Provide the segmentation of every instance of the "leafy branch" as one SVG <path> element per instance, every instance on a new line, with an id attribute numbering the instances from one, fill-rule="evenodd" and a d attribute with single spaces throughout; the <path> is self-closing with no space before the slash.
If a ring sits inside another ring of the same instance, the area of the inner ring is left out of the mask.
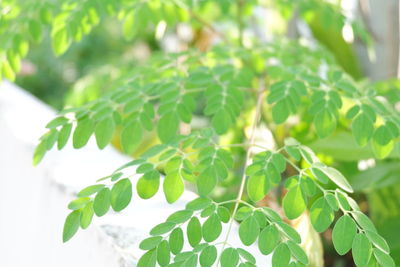
<path id="1" fill-rule="evenodd" d="M 385 97 L 379 96 L 375 90 L 355 81 L 340 68 L 326 49 L 318 46 L 311 48 L 296 41 L 278 40 L 267 44 L 253 45 L 250 50 L 243 47 L 243 34 L 245 22 L 244 8 L 253 4 L 237 0 L 234 19 L 238 25 L 239 45 L 227 42 L 203 53 L 192 50 L 174 54 L 156 55 L 145 64 L 136 67 L 120 66 L 126 69 L 112 82 L 110 91 L 98 99 L 77 108 L 66 109 L 46 125 L 47 131 L 40 139 L 34 154 L 33 164 L 38 164 L 47 152 L 55 146 L 62 150 L 70 139 L 75 149 L 83 148 L 93 135 L 100 150 L 115 141 L 127 155 L 134 154 L 146 135 L 153 136 L 157 144 L 150 147 L 130 161 L 96 183 L 81 190 L 68 206 L 71 211 L 66 219 L 63 232 L 63 242 L 69 241 L 80 229 L 88 228 L 94 216 L 101 217 L 111 210 L 122 211 L 130 204 L 133 190 L 143 199 L 149 199 L 162 189 L 168 204 L 179 200 L 188 183 L 194 184 L 199 197 L 186 205 L 185 209 L 174 213 L 150 231 L 150 237 L 142 241 L 140 246 L 145 252 L 138 262 L 138 266 L 213 266 L 256 266 L 256 258 L 244 248 L 257 243 L 261 255 L 272 255 L 272 266 L 302 266 L 312 264 L 302 247 L 300 235 L 288 222 L 307 212 L 313 227 L 317 232 L 325 232 L 334 222 L 336 213 L 342 214 L 333 227 L 333 245 L 340 256 L 351 250 L 356 266 L 377 265 L 394 266 L 387 243 L 378 233 L 369 218 L 361 212 L 356 202 L 348 194 L 353 192 L 352 186 L 340 171 L 326 164 L 308 147 L 287 135 L 294 122 L 306 123 L 312 139 L 329 137 L 338 127 L 351 131 L 357 144 L 363 148 L 370 143 L 377 159 L 395 157 L 400 135 L 400 114 Z M 38 18 L 34 9 L 27 8 L 32 38 L 39 40 L 42 36 L 41 19 L 50 25 L 53 50 L 59 55 L 65 52 L 71 44 L 90 32 L 104 17 L 115 16 L 122 21 L 123 34 L 130 40 L 141 30 L 164 21 L 173 25 L 190 17 L 224 39 L 229 38 L 205 19 L 191 3 L 183 0 L 159 1 L 123 1 L 87 0 L 80 2 L 70 1 L 62 6 L 42 4 L 36 8 L 44 18 Z M 0 38 L 9 35 L 0 46 L 0 71 L 12 80 L 21 60 L 26 55 L 31 40 L 22 38 L 23 24 L 5 12 L 0 27 Z M 282 204 L 284 219 L 270 207 L 258 207 L 257 203 L 282 184 L 285 188 Z M 280 148 L 272 152 L 256 142 L 257 128 L 264 122 L 273 133 Z M 240 185 L 235 198 L 218 202 L 213 200 L 215 188 L 237 180 Z M 235 223 L 239 225 L 238 234 L 243 246 L 234 247 L 229 241 Z M 342 23 L 345 17 L 331 5 L 325 5 L 324 9 Z M 249 138 L 245 137 L 243 129 L 248 114 L 253 114 Z M 297 5 L 302 16 L 315 1 L 301 1 Z M 202 117 L 208 126 L 198 126 L 192 119 Z M 182 124 L 191 130 L 182 135 Z M 289 164 L 297 174 L 286 171 Z M 221 236 L 223 227 L 227 227 L 227 235 Z M 182 251 L 186 244 L 192 248 L 187 251 Z M 253 155 L 255 147 L 263 150 Z M 264 85 L 268 77 L 268 88 Z M 3 29 L 4 25 L 13 31 Z"/>

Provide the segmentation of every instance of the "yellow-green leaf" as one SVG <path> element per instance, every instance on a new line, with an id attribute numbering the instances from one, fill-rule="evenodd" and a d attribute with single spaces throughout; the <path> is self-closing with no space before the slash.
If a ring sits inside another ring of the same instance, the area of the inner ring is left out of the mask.
<path id="1" fill-rule="evenodd" d="M 182 194 L 184 190 L 184 184 L 182 179 L 179 175 L 178 171 L 176 171 L 166 175 L 165 180 L 164 178 L 163 188 L 166 199 L 168 203 L 172 203 L 179 199 L 179 198 Z"/>

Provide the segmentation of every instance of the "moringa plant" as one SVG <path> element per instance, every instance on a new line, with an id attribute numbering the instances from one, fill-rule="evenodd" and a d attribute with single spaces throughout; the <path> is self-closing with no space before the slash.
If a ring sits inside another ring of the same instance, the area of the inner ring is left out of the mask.
<path id="1" fill-rule="evenodd" d="M 80 228 L 87 229 L 95 216 L 101 217 L 111 210 L 120 212 L 130 204 L 133 190 L 143 199 L 149 199 L 162 189 L 168 204 L 179 200 L 187 185 L 193 184 L 198 197 L 154 227 L 139 246 L 144 252 L 137 266 L 266 266 L 266 261 L 259 263 L 246 247 L 257 246 L 261 255 L 272 255 L 272 266 L 314 266 L 304 249 L 302 239 L 291 223 L 304 214 L 317 233 L 321 233 L 332 227 L 332 243 L 339 256 L 351 251 L 355 266 L 395 266 L 388 244 L 352 197 L 353 189 L 346 177 L 329 163 L 329 159 L 320 155 L 293 137 L 293 131 L 304 128 L 309 138 L 322 139 L 329 137 L 338 129 L 351 133 L 359 147 L 371 146 L 376 159 L 399 156 L 400 113 L 368 83 L 359 83 L 344 71 L 327 49 L 317 44 L 278 37 L 266 43 L 255 36 L 246 41 L 244 35 L 252 9 L 259 1 L 163 1 L 153 0 L 145 1 L 71 0 L 59 5 L 54 1 L 7 1 L 0 3 L 3 10 L 0 27 L 0 38 L 7 37 L 0 45 L 1 73 L 12 80 L 21 60 L 27 53 L 30 39 L 39 40 L 50 22 L 52 46 L 56 54 L 62 55 L 74 41 L 78 41 L 106 16 L 116 16 L 123 21 L 123 33 L 129 39 L 164 20 L 169 26 L 179 22 L 196 23 L 214 33 L 222 41 L 203 52 L 195 48 L 176 53 L 156 53 L 146 62 L 133 68 L 127 67 L 109 86 L 108 93 L 80 107 L 65 109 L 46 125 L 47 132 L 41 137 L 32 161 L 38 165 L 45 153 L 55 147 L 62 150 L 71 138 L 74 149 L 83 148 L 93 135 L 100 150 L 116 139 L 125 153 L 132 154 L 143 143 L 144 137 L 155 133 L 158 141 L 136 155 L 134 159 L 77 193 L 77 198 L 69 203 L 70 212 L 64 224 L 63 242 L 70 240 Z M 312 0 L 277 1 L 275 7 L 284 13 L 293 9 L 306 19 L 313 9 L 321 8 L 330 15 L 331 23 L 340 28 L 346 19 L 334 5 Z M 201 16 L 210 6 L 223 11 L 215 20 L 236 21 L 237 29 L 232 36 L 221 32 Z M 237 224 L 242 247 L 233 247 L 230 242 L 233 224 Z M 274 205 L 268 206 L 268 196 L 275 196 Z M 272 137 L 261 140 L 265 133 L 266 128 Z M 355 33 L 360 32 L 358 23 L 353 23 Z M 19 17 L 17 12 L 26 12 L 25 16 Z M 216 192 L 223 192 L 222 201 Z M 26 31 L 32 36 L 24 39 Z M 206 123 L 195 123 L 202 118 Z"/>

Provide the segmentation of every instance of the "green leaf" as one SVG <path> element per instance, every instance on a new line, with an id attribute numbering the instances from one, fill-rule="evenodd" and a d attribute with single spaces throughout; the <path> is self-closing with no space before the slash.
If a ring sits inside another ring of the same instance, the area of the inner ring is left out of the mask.
<path id="1" fill-rule="evenodd" d="M 141 141 L 143 133 L 143 131 L 140 124 L 136 122 L 133 122 L 124 127 L 121 133 L 121 144 L 124 151 L 124 152 L 129 154 L 132 153 Z"/>
<path id="2" fill-rule="evenodd" d="M 15 73 L 9 61 L 5 60 L 2 63 L 2 71 L 4 75 L 4 77 L 11 81 L 14 81 L 15 79 Z M 1 75 L 1 71 L 0 73 Z"/>
<path id="3" fill-rule="evenodd" d="M 281 221 L 276 222 L 279 227 L 280 227 L 283 232 L 288 238 L 296 243 L 300 244 L 301 242 L 301 237 L 297 231 L 292 227 L 288 224 Z"/>
<path id="4" fill-rule="evenodd" d="M 106 186 L 103 184 L 95 184 L 97 185 L 92 185 L 85 188 L 80 191 L 79 192 L 77 195 L 79 197 L 88 197 L 98 192 L 104 188 Z"/>
<path id="5" fill-rule="evenodd" d="M 299 150 L 296 146 L 286 146 L 285 149 L 288 154 L 296 160 L 299 161 L 301 158 L 301 154 Z"/>
<path id="6" fill-rule="evenodd" d="M 169 243 L 171 252 L 176 255 L 177 254 L 182 250 L 184 243 L 184 237 L 183 232 L 181 228 L 175 228 L 171 233 L 169 237 Z"/>
<path id="7" fill-rule="evenodd" d="M 330 193 L 326 193 L 325 196 L 324 196 L 328 203 L 332 209 L 334 211 L 338 211 L 339 209 L 338 203 L 334 195 Z"/>
<path id="8" fill-rule="evenodd" d="M 114 185 L 111 191 L 111 205 L 114 211 L 120 211 L 124 209 L 130 202 L 132 197 L 132 186 L 131 181 L 127 178 L 126 178 L 119 181 L 115 184 Z"/>
<path id="9" fill-rule="evenodd" d="M 66 27 L 61 27 L 63 28 L 60 28 L 56 31 L 52 33 L 52 45 L 54 53 L 58 56 L 64 53 L 68 48 L 70 46 L 71 40 Z"/>
<path id="10" fill-rule="evenodd" d="M 357 115 L 360 110 L 360 106 L 359 105 L 355 105 L 349 109 L 346 113 L 346 118 L 351 119 L 352 119 Z"/>
<path id="11" fill-rule="evenodd" d="M 99 191 L 94 199 L 93 209 L 94 209 L 95 214 L 100 217 L 107 213 L 111 205 L 111 192 L 109 188 L 104 188 L 100 191 Z"/>
<path id="12" fill-rule="evenodd" d="M 227 248 L 221 253 L 220 264 L 221 262 L 221 267 L 228 267 L 237 266 L 237 265 L 239 261 L 239 255 L 236 249 L 232 248 Z"/>
<path id="13" fill-rule="evenodd" d="M 64 224 L 63 235 L 63 242 L 66 242 L 72 238 L 78 230 L 80 225 L 81 210 L 76 210 L 72 212 L 67 216 L 67 217 Z"/>
<path id="14" fill-rule="evenodd" d="M 303 195 L 301 188 L 299 185 L 293 187 L 288 191 L 283 200 L 283 208 L 288 219 L 294 219 L 298 217 L 303 213 L 306 208 L 306 204 Z"/>
<path id="15" fill-rule="evenodd" d="M 174 228 L 176 224 L 172 222 L 164 222 L 162 223 L 157 225 L 151 229 L 150 234 L 151 235 L 153 236 L 160 235 L 170 232 Z"/>
<path id="16" fill-rule="evenodd" d="M 287 243 L 286 243 L 290 250 L 292 255 L 297 258 L 300 262 L 306 265 L 309 263 L 308 257 L 307 256 L 303 249 L 297 244 L 290 240 L 288 240 Z"/>
<path id="17" fill-rule="evenodd" d="M 311 197 L 313 197 L 314 196 L 316 192 L 316 188 L 315 181 L 313 181 L 310 177 L 306 176 L 302 176 L 300 182 L 300 186 L 303 191 L 304 195 Z"/>
<path id="18" fill-rule="evenodd" d="M 231 119 L 229 114 L 226 109 L 222 108 L 220 109 L 219 109 L 213 117 L 211 123 L 217 134 L 221 135 L 222 134 L 226 133 L 226 132 L 229 128 L 231 124 Z"/>
<path id="19" fill-rule="evenodd" d="M 247 183 L 247 191 L 250 199 L 255 202 L 259 201 L 264 198 L 265 194 L 265 189 L 264 185 L 265 181 L 265 177 L 262 175 L 253 175 L 248 178 Z"/>
<path id="20" fill-rule="evenodd" d="M 193 200 L 188 203 L 187 203 L 186 207 L 187 209 L 195 211 L 195 210 L 199 210 L 203 209 L 207 207 L 212 203 L 210 199 L 208 198 L 202 197 L 200 197 Z"/>
<path id="21" fill-rule="evenodd" d="M 335 191 L 335 195 L 337 202 L 338 202 L 340 207 L 345 210 L 348 211 L 351 209 L 350 205 L 345 195 L 337 190 Z"/>
<path id="22" fill-rule="evenodd" d="M 145 158 L 145 159 L 154 157 L 155 156 L 159 154 L 167 149 L 167 146 L 164 144 L 158 144 L 156 145 L 155 145 L 146 150 L 141 156 L 141 158 Z"/>
<path id="23" fill-rule="evenodd" d="M 352 218 L 348 215 L 343 215 L 336 223 L 333 229 L 332 236 L 333 244 L 335 248 L 339 255 L 343 255 L 347 253 L 351 248 L 353 243 L 353 240 L 357 232 L 357 228 L 356 224 Z"/>
<path id="24" fill-rule="evenodd" d="M 68 204 L 68 209 L 75 210 L 77 210 L 83 208 L 90 200 L 90 198 L 88 197 L 82 197 L 77 199 L 76 199 L 72 201 Z"/>
<path id="25" fill-rule="evenodd" d="M 146 175 L 139 179 L 136 185 L 137 192 L 140 197 L 144 199 L 148 199 L 152 197 L 157 193 L 159 188 L 160 180 L 159 178 L 150 179 L 146 178 Z"/>
<path id="26" fill-rule="evenodd" d="M 215 187 L 217 184 L 217 179 L 215 169 L 212 167 L 208 167 L 207 169 L 200 174 L 197 180 L 197 184 L 198 192 L 200 196 L 205 196 L 212 192 L 212 191 Z"/>
<path id="27" fill-rule="evenodd" d="M 375 232 L 367 230 L 365 232 L 368 239 L 377 247 L 383 251 L 387 253 L 390 253 L 390 249 L 385 239 Z"/>
<path id="28" fill-rule="evenodd" d="M 210 267 L 213 265 L 217 258 L 217 249 L 214 247 L 216 246 L 209 246 L 205 248 L 201 252 L 199 260 L 201 267 Z"/>
<path id="29" fill-rule="evenodd" d="M 222 229 L 222 227 L 220 219 L 218 215 L 217 214 L 213 214 L 205 221 L 203 225 L 202 230 L 203 237 L 206 242 L 211 242 L 217 239 L 221 233 Z"/>
<path id="30" fill-rule="evenodd" d="M 77 126 L 74 131 L 73 136 L 73 147 L 77 149 L 82 147 L 86 145 L 89 139 L 93 132 L 94 128 L 94 124 L 92 120 L 88 118 L 84 118 L 86 119 L 79 120 Z"/>
<path id="31" fill-rule="evenodd" d="M 132 10 L 132 11 L 128 13 L 125 17 L 125 19 L 123 25 L 123 35 L 126 39 L 127 40 L 131 40 L 136 34 L 138 29 L 138 25 L 139 23 L 135 21 L 136 15 L 136 10 Z"/>
<path id="32" fill-rule="evenodd" d="M 38 21 L 34 20 L 30 20 L 29 23 L 29 31 L 33 39 L 37 42 L 39 42 L 41 38 L 42 32 L 42 24 Z"/>
<path id="33" fill-rule="evenodd" d="M 272 107 L 272 113 L 273 119 L 275 123 L 280 124 L 286 121 L 286 120 L 289 116 L 289 109 L 285 100 L 281 100 Z"/>
<path id="34" fill-rule="evenodd" d="M 46 146 L 47 150 L 51 150 L 58 138 L 58 136 L 59 132 L 55 129 L 52 129 L 48 134 L 46 140 Z"/>
<path id="35" fill-rule="evenodd" d="M 56 129 L 52 129 L 47 135 L 46 140 L 46 148 L 47 150 L 51 150 L 57 140 L 58 136 L 58 131 Z"/>
<path id="36" fill-rule="evenodd" d="M 351 193 L 353 192 L 353 190 L 351 186 L 345 177 L 337 170 L 333 168 L 323 166 L 325 167 L 315 167 L 318 169 L 322 172 L 331 180 L 337 185 L 343 189 L 344 190 Z"/>
<path id="37" fill-rule="evenodd" d="M 157 253 L 155 249 L 154 249 L 147 251 L 139 260 L 137 266 L 138 267 L 152 267 L 156 266 L 157 258 Z"/>
<path id="38" fill-rule="evenodd" d="M 285 158 L 282 154 L 278 153 L 273 153 L 271 157 L 271 161 L 278 171 L 280 173 L 284 172 L 286 168 L 286 162 Z"/>
<path id="39" fill-rule="evenodd" d="M 324 109 L 319 112 L 316 115 L 314 119 L 314 123 L 316 128 L 317 133 L 320 138 L 324 138 L 328 136 L 333 133 L 333 132 L 336 128 L 336 119 L 331 113 L 328 109 Z"/>
<path id="40" fill-rule="evenodd" d="M 258 236 L 260 232 L 260 228 L 258 223 L 254 216 L 250 216 L 241 223 L 239 227 L 239 236 L 241 240 L 244 245 L 248 246 L 252 244 L 256 241 Z"/>
<path id="41" fill-rule="evenodd" d="M 143 240 L 141 242 L 139 245 L 139 248 L 143 250 L 151 250 L 159 245 L 163 238 L 160 236 L 153 236 L 155 237 L 150 237 Z"/>
<path id="42" fill-rule="evenodd" d="M 366 145 L 371 137 L 373 133 L 373 123 L 370 119 L 366 114 L 362 113 L 355 118 L 352 124 L 352 131 L 356 141 L 358 145 L 362 147 Z"/>
<path id="43" fill-rule="evenodd" d="M 374 254 L 376 259 L 381 266 L 388 267 L 395 267 L 396 265 L 392 258 L 387 254 L 381 250 L 377 248 L 374 248 L 373 251 Z"/>
<path id="44" fill-rule="evenodd" d="M 167 221 L 173 222 L 177 224 L 179 223 L 183 223 L 190 219 L 192 217 L 193 213 L 192 211 L 188 210 L 180 210 L 170 215 L 167 219 Z"/>
<path id="45" fill-rule="evenodd" d="M 268 224 L 266 216 L 261 210 L 255 210 L 253 215 L 257 221 L 260 227 L 260 229 L 264 229 L 267 225 Z"/>
<path id="46" fill-rule="evenodd" d="M 179 198 L 182 194 L 184 190 L 184 184 L 180 176 L 179 175 L 178 171 L 174 171 L 176 172 L 168 173 L 164 179 L 163 188 L 166 199 L 168 203 L 172 203 L 179 199 Z"/>
<path id="47" fill-rule="evenodd" d="M 393 150 L 394 146 L 394 142 L 392 139 L 392 134 L 391 134 L 389 129 L 385 125 L 381 125 L 380 127 L 375 130 L 372 140 L 372 147 L 374 152 L 377 157 L 377 158 L 382 159 L 389 155 L 392 150 Z"/>
<path id="48" fill-rule="evenodd" d="M 68 119 L 62 116 L 58 117 L 57 117 L 50 121 L 46 126 L 46 128 L 51 129 L 59 127 L 57 126 L 62 126 L 68 123 Z"/>
<path id="49" fill-rule="evenodd" d="M 235 219 L 239 221 L 243 221 L 244 220 L 250 216 L 252 216 L 251 215 L 253 211 L 250 207 L 246 206 L 243 206 L 239 208 L 235 216 Z"/>
<path id="50" fill-rule="evenodd" d="M 86 229 L 90 224 L 92 220 L 94 214 L 93 203 L 94 202 L 89 202 L 82 210 L 82 212 L 80 220 L 80 225 L 82 229 Z"/>
<path id="51" fill-rule="evenodd" d="M 280 238 L 279 236 L 279 232 L 275 226 L 274 225 L 270 225 L 268 226 L 262 230 L 259 236 L 258 245 L 259 249 L 262 254 L 267 255 L 271 253 L 275 248 L 278 244 Z"/>
<path id="52" fill-rule="evenodd" d="M 192 247 L 193 247 L 197 246 L 200 242 L 202 238 L 202 231 L 200 222 L 197 217 L 192 217 L 192 218 L 189 222 L 187 228 L 187 235 L 189 243 Z"/>
<path id="53" fill-rule="evenodd" d="M 323 232 L 329 227 L 332 222 L 334 218 L 334 215 L 332 210 L 328 203 L 325 199 L 324 197 L 321 197 L 315 201 L 310 210 L 310 212 L 311 222 L 314 228 L 317 232 Z"/>
<path id="54" fill-rule="evenodd" d="M 185 266 L 189 267 L 190 266 L 197 266 L 197 262 L 198 258 L 197 254 L 195 254 L 191 255 L 186 261 L 185 259 Z"/>
<path id="55" fill-rule="evenodd" d="M 70 136 L 72 129 L 72 124 L 65 124 L 61 129 L 58 136 L 57 144 L 57 148 L 60 150 L 65 146 Z"/>
<path id="56" fill-rule="evenodd" d="M 169 142 L 170 141 L 176 136 L 179 125 L 179 118 L 177 114 L 173 112 L 169 112 L 169 113 L 163 115 L 160 119 L 158 123 L 158 127 L 157 129 L 158 135 L 160 139 L 163 143 Z"/>
<path id="57" fill-rule="evenodd" d="M 371 244 L 368 239 L 365 235 L 360 233 L 356 235 L 353 241 L 352 246 L 352 251 L 353 259 L 357 267 L 362 267 L 366 266 L 370 259 L 372 251 L 372 247 Z"/>
<path id="58" fill-rule="evenodd" d="M 216 206 L 213 204 L 211 205 L 205 209 L 200 213 L 200 216 L 204 218 L 211 216 L 216 210 Z"/>
<path id="59" fill-rule="evenodd" d="M 318 139 L 308 145 L 313 150 L 330 156 L 341 161 L 355 161 L 372 158 L 374 156 L 372 150 L 369 146 L 361 147 L 358 145 L 351 134 L 351 133 L 343 131 L 338 131 L 324 139 Z"/>
<path id="60" fill-rule="evenodd" d="M 237 250 L 240 256 L 247 261 L 253 264 L 257 263 L 255 258 L 252 254 L 245 250 L 241 248 L 237 248 Z"/>
<path id="61" fill-rule="evenodd" d="M 14 52 L 13 50 L 8 50 L 6 54 L 6 61 L 3 62 L 3 70 L 6 78 L 8 78 L 13 81 L 15 78 L 15 74 L 16 74 L 20 71 L 21 67 L 21 58 L 19 54 Z"/>
<path id="62" fill-rule="evenodd" d="M 376 229 L 374 225 L 370 219 L 363 213 L 359 211 L 353 211 L 352 214 L 356 221 L 364 230 L 368 230 L 372 232 L 376 232 Z"/>
<path id="63" fill-rule="evenodd" d="M 45 154 L 47 151 L 46 143 L 43 139 L 35 149 L 32 163 L 33 163 L 34 166 L 38 165 L 43 158 Z"/>
<path id="64" fill-rule="evenodd" d="M 145 173 L 150 172 L 154 170 L 154 168 L 153 164 L 149 163 L 145 163 L 141 164 L 136 170 L 136 173 Z"/>
<path id="65" fill-rule="evenodd" d="M 97 144 L 100 149 L 102 149 L 110 142 L 114 132 L 115 126 L 115 125 L 114 121 L 112 117 L 107 117 L 102 120 L 96 124 L 95 131 L 95 135 Z"/>
<path id="66" fill-rule="evenodd" d="M 170 250 L 169 246 L 168 241 L 164 240 L 157 246 L 157 261 L 159 265 L 163 267 L 168 265 L 170 261 Z"/>
<path id="67" fill-rule="evenodd" d="M 319 168 L 311 168 L 311 171 L 313 174 L 317 179 L 319 181 L 324 184 L 327 184 L 329 180 L 328 176 L 323 173 Z"/>
<path id="68" fill-rule="evenodd" d="M 189 261 L 190 258 L 194 255 L 193 251 L 185 251 L 187 252 L 182 252 L 176 255 L 176 257 L 174 259 L 175 262 L 179 262 L 182 264 L 180 264 L 181 266 L 187 262 L 185 261 Z M 193 265 L 187 265 L 190 266 L 196 266 L 195 264 Z M 179 266 L 178 264 L 177 266 Z"/>
<path id="69" fill-rule="evenodd" d="M 226 207 L 222 206 L 218 206 L 217 212 L 222 222 L 227 223 L 229 222 L 230 218 L 230 213 L 228 209 Z"/>
<path id="70" fill-rule="evenodd" d="M 289 265 L 290 257 L 291 256 L 290 251 L 288 247 L 285 243 L 282 243 L 278 245 L 278 246 L 275 250 L 272 257 L 272 267 L 286 267 Z"/>

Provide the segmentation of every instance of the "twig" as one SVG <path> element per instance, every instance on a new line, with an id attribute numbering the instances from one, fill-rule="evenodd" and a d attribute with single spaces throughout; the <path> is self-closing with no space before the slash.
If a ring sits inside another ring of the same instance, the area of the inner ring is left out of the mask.
<path id="1" fill-rule="evenodd" d="M 227 37 L 222 33 L 215 28 L 214 26 L 199 15 L 196 13 L 189 7 L 183 2 L 180 0 L 174 0 L 175 4 L 181 8 L 186 10 L 192 18 L 196 20 L 203 25 L 213 33 L 218 36 L 222 38 L 224 41 L 228 41 Z"/>
<path id="2" fill-rule="evenodd" d="M 265 88 L 263 78 L 260 78 L 260 86 L 257 95 L 257 100 L 256 109 L 252 126 L 251 133 L 249 139 L 250 144 L 254 143 L 256 130 L 262 109 L 262 105 L 264 97 Z M 222 253 L 228 240 L 232 227 L 236 213 L 237 213 L 238 207 L 244 192 L 246 177 L 245 169 L 244 169 L 238 194 L 236 199 L 234 208 L 225 239 L 224 244 L 222 247 L 221 252 Z M 246 152 L 245 167 L 249 165 L 251 156 L 251 147 L 249 147 Z M 220 261 L 220 256 L 217 262 L 216 265 L 217 267 Z"/>

